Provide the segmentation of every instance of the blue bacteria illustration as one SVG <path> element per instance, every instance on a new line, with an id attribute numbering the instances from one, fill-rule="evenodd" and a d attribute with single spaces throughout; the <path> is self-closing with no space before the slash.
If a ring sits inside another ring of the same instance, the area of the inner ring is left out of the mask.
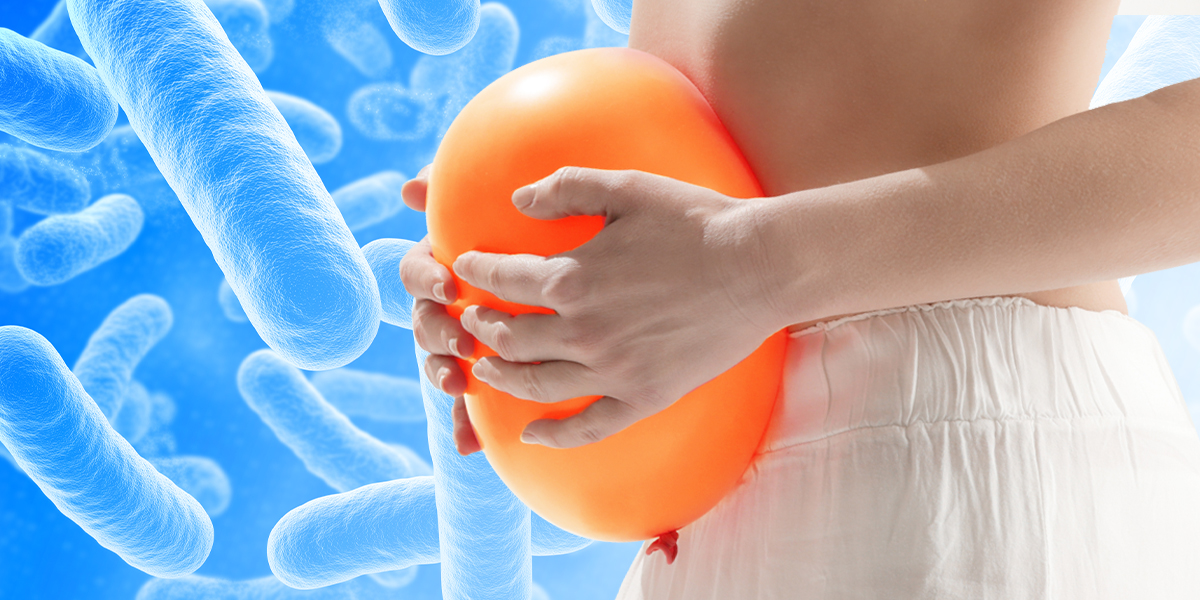
<path id="1" fill-rule="evenodd" d="M 219 22 L 232 44 L 246 62 L 256 73 L 264 71 L 270 64 L 274 56 L 272 43 L 269 33 L 269 17 L 266 7 L 258 0 L 204 0 L 207 5 Z"/>
<path id="2" fill-rule="evenodd" d="M 350 490 L 367 484 L 429 473 L 429 466 L 410 451 L 400 452 L 360 430 L 325 400 L 300 371 L 269 350 L 263 350 L 246 357 L 238 372 L 238 388 L 247 403 L 275 433 L 277 437 L 297 455 L 311 472 L 339 491 Z"/>
<path id="3" fill-rule="evenodd" d="M 70 213 L 82 210 L 91 198 L 91 188 L 87 178 L 67 161 L 54 159 L 41 152 L 28 148 L 0 143 L 0 197 L 7 206 L 6 213 L 11 220 L 11 211 L 14 207 L 26 211 L 46 215 Z M 8 231 L 0 231 L 6 235 L 11 232 L 11 221 L 8 222 Z"/>
<path id="4" fill-rule="evenodd" d="M 198 502 L 164 477 L 117 434 L 51 344 L 35 332 L 18 326 L 0 327 L 0 441 L 58 509 L 100 543 L 133 566 L 154 576 L 175 577 L 194 572 L 206 559 L 213 542 L 213 526 Z"/>
<path id="5" fill-rule="evenodd" d="M 419 380 L 346 368 L 314 373 L 310 378 L 311 383 L 324 399 L 340 412 L 349 417 L 359 416 L 384 421 L 417 423 L 426 421 Z"/>
<path id="6" fill-rule="evenodd" d="M 144 294 L 132 297 L 113 310 L 92 335 L 72 371 L 108 420 L 113 420 L 121 410 L 131 382 L 134 369 L 151 348 L 167 334 L 173 323 L 173 314 L 167 302 L 158 296 Z"/>
<path id="7" fill-rule="evenodd" d="M 15 263 L 22 276 L 34 285 L 47 286 L 60 284 L 122 253 L 134 242 L 141 230 L 144 218 L 140 205 L 131 197 L 120 193 L 103 197 L 79 213 L 50 216 L 27 229 L 18 237 L 15 252 Z"/>
<path id="8" fill-rule="evenodd" d="M 395 34 L 409 46 L 421 52 L 432 55 L 444 55 L 455 51 L 467 44 L 475 34 L 480 22 L 480 0 L 378 0 Z"/>
<path id="9" fill-rule="evenodd" d="M 248 319 L 236 295 L 225 279 L 219 284 L 217 298 L 223 314 L 229 321 L 237 323 L 246 323 Z"/>
<path id="10" fill-rule="evenodd" d="M 324 37 L 331 47 L 336 52 L 360 73 L 367 77 L 375 78 L 383 76 L 393 66 L 393 56 L 384 33 L 371 24 L 362 20 L 353 13 L 344 13 L 335 17 L 324 25 Z"/>
<path id="11" fill-rule="evenodd" d="M 351 231 L 356 231 L 379 223 L 388 219 L 404 208 L 403 200 L 400 191 L 407 177 L 397 171 L 384 171 L 356 181 L 340 188 L 333 192 L 333 199 Z"/>
<path id="12" fill-rule="evenodd" d="M 429 446 L 433 461 L 443 598 L 456 600 L 484 596 L 514 598 L 528 598 L 532 592 L 532 564 L 530 512 L 506 487 L 480 453 L 463 457 L 456 451 L 451 420 L 452 398 L 422 378 L 422 389 L 429 426 Z M 417 347 L 417 362 L 421 365 L 428 354 Z"/>
<path id="13" fill-rule="evenodd" d="M 349 120 L 357 131 L 372 139 L 388 141 L 412 141 L 421 139 L 430 133 L 435 124 L 431 103 L 426 96 L 415 92 L 397 83 L 392 82 L 370 84 L 355 91 L 349 101 L 347 111 Z"/>
<path id="14" fill-rule="evenodd" d="M 424 476 L 370 484 L 344 493 L 315 499 L 289 512 L 272 529 L 267 548 L 272 571 L 289 586 L 304 589 L 328 586 L 366 574 L 409 569 L 418 565 L 439 563 L 438 526 L 432 477 Z"/>
<path id="15" fill-rule="evenodd" d="M 37 147 L 62 151 L 81 151 L 93 147 L 103 139 L 114 126 L 117 115 L 117 104 L 94 68 L 80 59 L 20 35 L 8 29 L 0 28 L 0 90 L 0 130 Z"/>
<path id="16" fill-rule="evenodd" d="M 448 124 L 476 93 L 516 66 L 550 53 L 625 42 L 585 0 L 515 0 L 509 3 L 276 0 L 32 0 L 19 6 L 33 20 L 0 17 L 10 64 L 38 66 L 20 76 L 60 102 L 6 121 L 9 96 L 0 99 L 0 457 L 0 499 L 0 595 L 26 598 L 179 599 L 611 598 L 637 547 L 594 543 L 561 530 L 532 513 L 505 489 L 481 455 L 463 459 L 450 446 L 449 399 L 424 391 L 410 331 L 412 300 L 399 280 L 399 262 L 425 231 L 422 213 L 405 209 L 399 193 L 407 177 L 429 163 Z"/>
<path id="17" fill-rule="evenodd" d="M 399 239 L 385 238 L 376 240 L 363 247 L 364 255 L 377 280 L 381 297 L 383 321 L 401 328 L 412 329 L 412 317 L 413 297 L 406 291 L 400 278 L 399 265 L 405 254 L 414 246 L 415 242 Z"/>
<path id="18" fill-rule="evenodd" d="M 376 285 L 362 253 L 296 139 L 249 67 L 219 30 L 219 24 L 200 0 L 163 4 L 67 0 L 73 24 L 106 83 L 121 103 L 135 129 L 200 231 L 259 335 L 292 363 L 305 368 L 326 369 L 344 365 L 361 354 L 373 340 L 379 324 L 380 308 Z M 181 79 L 189 81 L 185 92 L 174 83 Z M 305 240 L 304 244 L 288 244 L 282 240 Z"/>
<path id="19" fill-rule="evenodd" d="M 333 160 L 341 149 L 343 141 L 342 131 L 337 119 L 317 105 L 303 98 L 281 92 L 267 90 L 267 94 L 286 121 L 306 155 L 313 164 L 322 164 Z"/>
<path id="20" fill-rule="evenodd" d="M 590 0 L 596 13 L 604 23 L 614 30 L 622 34 L 629 34 L 633 0 Z"/>

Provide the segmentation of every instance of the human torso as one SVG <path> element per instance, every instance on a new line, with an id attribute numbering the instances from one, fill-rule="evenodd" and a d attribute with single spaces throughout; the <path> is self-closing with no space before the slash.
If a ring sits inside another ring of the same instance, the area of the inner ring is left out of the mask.
<path id="1" fill-rule="evenodd" d="M 938 163 L 986 149 L 1087 108 L 1099 76 L 1117 0 L 905 0 L 837 2 L 826 0 L 635 0 L 629 46 L 658 55 L 680 69 L 700 88 L 745 154 L 768 195 L 780 195 Z M 1116 280 L 1066 288 L 1019 294 L 1040 305 L 1127 312 Z"/>

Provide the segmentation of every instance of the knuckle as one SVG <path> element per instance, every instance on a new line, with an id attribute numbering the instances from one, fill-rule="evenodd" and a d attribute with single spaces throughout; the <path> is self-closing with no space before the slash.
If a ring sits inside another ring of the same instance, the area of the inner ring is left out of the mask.
<path id="1" fill-rule="evenodd" d="M 564 262 L 564 266 L 554 270 L 544 282 L 543 297 L 555 306 L 572 306 L 578 304 L 586 295 L 586 285 L 577 267 L 569 266 Z"/>
<path id="2" fill-rule="evenodd" d="M 573 421 L 573 426 L 570 435 L 576 440 L 585 444 L 595 443 L 605 438 L 605 434 L 599 419 L 593 418 L 581 418 Z"/>
<path id="3" fill-rule="evenodd" d="M 577 182 L 580 178 L 581 168 L 572 166 L 560 167 L 553 175 L 552 180 L 552 187 L 557 188 L 568 187 Z M 562 191 L 560 188 L 553 191 Z"/>
<path id="4" fill-rule="evenodd" d="M 577 325 L 568 328 L 565 336 L 564 343 L 584 357 L 595 359 L 602 355 L 603 343 L 605 337 L 603 331 L 594 327 L 583 325 Z"/>
<path id="5" fill-rule="evenodd" d="M 610 180 L 610 191 L 615 191 L 633 186 L 639 183 L 640 179 L 644 174 L 642 172 L 633 170 L 623 170 L 614 172 Z"/>
<path id="6" fill-rule="evenodd" d="M 632 406 L 640 408 L 643 412 L 648 409 L 653 410 L 661 408 L 665 408 L 665 395 L 660 391 L 658 387 L 649 385 L 643 385 L 638 388 L 633 395 L 634 403 Z"/>
<path id="7" fill-rule="evenodd" d="M 510 329 L 503 326 L 498 326 L 490 329 L 492 329 L 490 337 L 491 345 L 492 349 L 496 351 L 502 359 L 511 362 L 515 362 L 518 360 L 516 354 L 516 341 Z"/>
<path id="8" fill-rule="evenodd" d="M 521 368 L 520 384 L 525 395 L 529 399 L 541 402 L 546 402 L 551 400 L 548 396 L 546 388 L 538 375 L 538 371 L 534 368 L 530 367 Z"/>

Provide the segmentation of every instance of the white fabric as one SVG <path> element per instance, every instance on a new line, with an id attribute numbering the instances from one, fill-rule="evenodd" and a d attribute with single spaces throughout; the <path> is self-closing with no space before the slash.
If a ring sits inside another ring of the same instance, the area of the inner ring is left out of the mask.
<path id="1" fill-rule="evenodd" d="M 622 584 L 619 599 L 903 599 L 907 598 L 1022 599 L 1200 599 L 1200 442 L 1173 375 L 1152 331 L 1119 312 L 1043 307 L 1023 298 L 997 297 L 940 303 L 869 313 L 815 326 L 790 337 L 784 386 L 763 446 L 738 487 L 702 519 L 680 530 L 678 559 L 669 566 L 661 553 L 638 556 Z"/>

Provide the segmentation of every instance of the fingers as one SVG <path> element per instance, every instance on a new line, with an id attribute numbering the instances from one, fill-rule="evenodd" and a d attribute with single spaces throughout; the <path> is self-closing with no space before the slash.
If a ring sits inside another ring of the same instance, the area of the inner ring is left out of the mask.
<path id="1" fill-rule="evenodd" d="M 413 331 L 415 340 L 420 347 L 434 355 L 451 355 L 467 359 L 474 351 L 474 337 L 464 329 L 460 321 L 449 315 L 444 306 L 431 300 L 415 300 L 413 312 Z"/>
<path id="2" fill-rule="evenodd" d="M 433 300 L 442 304 L 452 304 L 457 298 L 457 290 L 452 276 L 448 269 L 434 259 L 428 235 L 408 251 L 400 263 L 400 275 L 406 291 L 418 300 L 422 299 Z"/>
<path id="3" fill-rule="evenodd" d="M 550 220 L 579 215 L 597 215 L 609 217 L 610 221 L 632 207 L 630 189 L 645 185 L 651 181 L 651 175 L 634 171 L 611 171 L 573 167 L 564 167 L 542 180 L 514 191 L 512 198 L 514 205 L 525 214 L 531 217 Z"/>
<path id="4" fill-rule="evenodd" d="M 550 258 L 527 254 L 496 254 L 472 251 L 461 254 L 453 264 L 454 272 L 470 285 L 491 293 L 502 299 L 515 303 L 553 308 L 555 288 L 561 287 L 563 276 L 570 271 L 575 261 L 563 257 Z"/>
<path id="5" fill-rule="evenodd" d="M 633 406 L 616 398 L 606 396 L 601 398 L 576 415 L 561 420 L 549 419 L 542 419 L 531 422 L 524 431 L 521 438 L 523 442 L 540 444 L 554 448 L 573 448 L 602 440 L 628 427 L 645 415 Z"/>
<path id="6" fill-rule="evenodd" d="M 522 399 L 550 403 L 593 394 L 597 388 L 596 373 L 590 369 L 578 363 L 566 361 L 552 361 L 534 364 L 508 362 L 494 355 L 478 359 L 471 372 L 478 379 L 496 389 Z"/>
<path id="7" fill-rule="evenodd" d="M 425 374 L 428 380 L 448 395 L 456 397 L 464 395 L 467 385 L 465 374 L 458 364 L 453 358 L 448 356 L 431 354 L 426 359 L 424 366 Z"/>
<path id="8" fill-rule="evenodd" d="M 464 399 L 461 395 L 456 397 L 452 410 L 453 430 L 453 436 L 458 453 L 464 457 L 482 449 L 469 418 Z"/>
<path id="9" fill-rule="evenodd" d="M 426 198 L 428 187 L 428 182 L 431 165 L 427 165 L 411 180 L 407 181 L 402 187 L 401 192 L 402 198 L 405 204 L 410 208 L 417 211 L 424 212 L 426 204 Z"/>
<path id="10" fill-rule="evenodd" d="M 477 340 L 492 349 L 505 361 L 527 363 L 557 360 L 582 362 L 585 357 L 579 346 L 567 342 L 562 335 L 562 320 L 560 316 L 534 313 L 513 315 L 481 306 L 470 306 L 464 312 L 460 320 L 462 327 Z"/>

